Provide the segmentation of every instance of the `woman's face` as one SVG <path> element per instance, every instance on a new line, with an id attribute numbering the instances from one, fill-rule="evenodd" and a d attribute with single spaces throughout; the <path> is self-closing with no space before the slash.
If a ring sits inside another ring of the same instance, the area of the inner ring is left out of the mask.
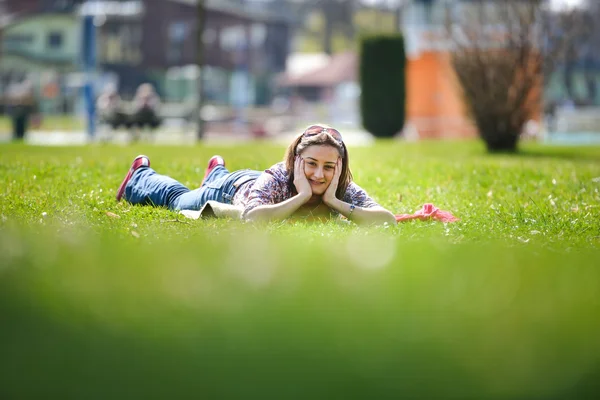
<path id="1" fill-rule="evenodd" d="M 307 147 L 300 156 L 304 159 L 305 167 L 305 174 L 311 186 L 313 195 L 323 195 L 329 186 L 334 176 L 336 163 L 339 157 L 338 150 L 331 146 L 319 146 L 316 145 Z"/>

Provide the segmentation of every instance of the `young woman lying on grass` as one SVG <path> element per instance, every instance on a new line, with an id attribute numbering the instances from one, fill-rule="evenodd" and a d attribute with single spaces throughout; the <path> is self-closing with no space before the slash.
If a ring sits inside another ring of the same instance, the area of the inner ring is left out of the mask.
<path id="1" fill-rule="evenodd" d="M 178 210 L 201 210 L 209 201 L 230 204 L 240 209 L 242 219 L 248 221 L 275 221 L 295 217 L 331 218 L 341 215 L 359 224 L 396 224 L 396 218 L 392 213 L 379 205 L 361 188 L 353 182 L 349 164 L 348 152 L 339 131 L 324 125 L 312 125 L 294 140 L 286 150 L 284 161 L 274 165 L 265 171 L 241 170 L 230 172 L 225 168 L 225 161 L 219 156 L 213 156 L 209 161 L 201 187 L 193 191 L 172 178 L 156 173 L 150 166 L 150 159 L 142 154 L 136 158 L 117 192 L 117 201 L 124 199 L 132 204 L 151 205 Z"/>

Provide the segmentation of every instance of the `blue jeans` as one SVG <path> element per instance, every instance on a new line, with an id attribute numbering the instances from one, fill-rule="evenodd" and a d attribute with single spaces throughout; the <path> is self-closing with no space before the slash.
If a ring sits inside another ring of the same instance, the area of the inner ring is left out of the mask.
<path id="1" fill-rule="evenodd" d="M 153 205 L 159 207 L 167 207 L 173 210 L 200 210 L 209 200 L 230 204 L 238 187 L 247 182 L 258 178 L 262 172 L 247 169 L 230 172 L 223 166 L 217 165 L 210 173 L 200 188 L 191 190 L 176 180 L 167 176 L 159 174 L 150 167 L 142 167 L 135 171 L 125 188 L 124 199 L 133 204 L 146 205 Z"/>

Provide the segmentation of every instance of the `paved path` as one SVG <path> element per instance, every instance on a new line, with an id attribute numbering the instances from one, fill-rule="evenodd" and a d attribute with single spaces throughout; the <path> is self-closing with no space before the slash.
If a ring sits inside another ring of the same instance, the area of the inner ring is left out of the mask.
<path id="1" fill-rule="evenodd" d="M 91 140 L 85 132 L 81 131 L 31 131 L 26 135 L 25 142 L 32 145 L 53 146 L 80 146 L 95 143 L 107 142 L 125 145 L 131 143 L 131 135 L 126 131 L 117 131 L 110 134 L 99 132 L 95 139 Z M 153 143 L 159 145 L 191 145 L 196 143 L 196 134 L 192 131 L 158 131 L 154 134 L 142 133 L 141 142 Z M 255 140 L 252 136 L 245 132 L 207 132 L 203 141 L 205 144 L 234 145 Z M 374 141 L 373 137 L 364 130 L 356 129 L 347 129 L 342 131 L 345 143 L 351 146 L 370 146 Z M 267 137 L 267 139 L 279 144 L 288 145 L 298 132 L 284 132 L 272 137 Z M 10 142 L 11 134 L 0 132 L 0 142 Z"/>

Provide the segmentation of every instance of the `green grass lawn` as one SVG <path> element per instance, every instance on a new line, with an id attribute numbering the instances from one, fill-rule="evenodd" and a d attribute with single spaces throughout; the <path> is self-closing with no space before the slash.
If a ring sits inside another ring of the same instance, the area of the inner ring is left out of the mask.
<path id="1" fill-rule="evenodd" d="M 238 147 L 162 147 L 140 144 L 128 147 L 108 145 L 63 148 L 0 144 L 0 398 L 244 398 L 311 399 L 315 398 L 530 399 L 594 399 L 600 389 L 600 147 L 565 148 L 525 145 L 521 155 L 487 155 L 482 144 L 470 142 L 399 143 L 385 140 L 372 147 L 350 149 L 354 177 L 379 203 L 397 213 L 411 213 L 428 201 L 462 218 L 456 224 L 416 221 L 389 227 L 362 228 L 337 222 L 322 223 L 286 222 L 255 226 L 227 220 L 188 220 L 169 210 L 115 203 L 114 193 L 135 155 L 149 154 L 154 168 L 192 187 L 200 184 L 208 157 L 221 153 L 231 168 L 265 168 L 282 159 L 283 147 L 250 144 Z"/>

